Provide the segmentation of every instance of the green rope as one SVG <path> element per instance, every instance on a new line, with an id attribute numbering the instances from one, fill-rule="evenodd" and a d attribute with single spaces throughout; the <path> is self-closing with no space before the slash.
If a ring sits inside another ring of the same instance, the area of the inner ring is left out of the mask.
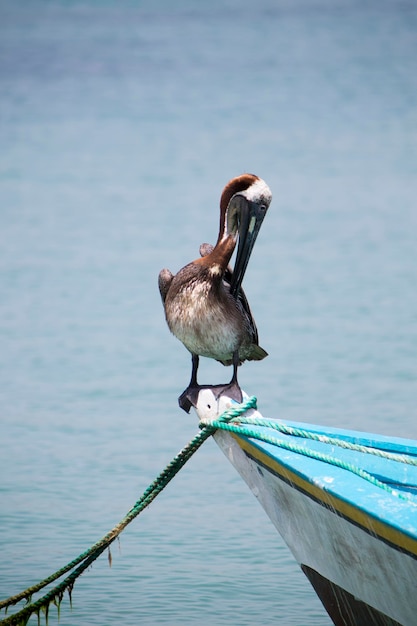
<path id="1" fill-rule="evenodd" d="M 214 420 L 209 423 L 213 428 L 256 439 L 290 451 L 299 454 L 336 466 L 353 473 L 391 494 L 416 506 L 417 504 L 411 495 L 401 493 L 391 487 L 387 484 L 377 479 L 371 474 L 360 468 L 335 457 L 286 441 L 271 436 L 256 430 L 244 427 L 231 423 L 227 423 L 218 420 Z"/>
<path id="2" fill-rule="evenodd" d="M 239 419 L 239 424 L 253 425 L 271 428 L 284 434 L 307 439 L 340 447 L 346 449 L 373 455 L 389 460 L 411 465 L 417 466 L 417 458 L 404 454 L 392 453 L 376 448 L 353 443 L 338 438 L 316 433 L 309 430 L 292 427 L 282 422 L 261 418 L 245 416 Z"/>
<path id="3" fill-rule="evenodd" d="M 412 465 L 417 465 L 417 460 L 406 455 L 391 453 L 315 433 L 304 429 L 295 428 L 274 420 L 242 416 L 249 408 L 256 408 L 256 397 L 251 397 L 239 405 L 232 407 L 215 420 L 200 423 L 200 431 L 174 458 L 154 481 L 149 486 L 140 498 L 122 520 L 100 540 L 72 561 L 50 576 L 20 593 L 0 602 L 0 610 L 26 599 L 28 604 L 18 612 L 0 621 L 3 626 L 24 626 L 33 613 L 37 613 L 39 622 L 40 610 L 44 611 L 47 620 L 49 607 L 52 601 L 59 607 L 66 590 L 71 597 L 72 588 L 76 580 L 111 544 L 131 521 L 145 509 L 168 484 L 202 444 L 218 429 L 253 438 L 320 461 L 325 462 L 349 471 L 402 500 L 416 504 L 411 497 L 399 492 L 360 468 L 337 458 L 290 442 L 279 439 L 253 429 L 241 426 L 244 424 L 271 428 L 284 434 L 305 438 L 353 450 Z M 61 577 L 67 572 L 71 572 L 66 578 L 35 602 L 31 603 L 31 596 Z M 237 423 L 230 422 L 237 419 Z"/>
<path id="4" fill-rule="evenodd" d="M 29 604 L 18 612 L 0 621 L 3 626 L 24 626 L 33 613 L 37 613 L 39 618 L 40 610 L 44 610 L 46 617 L 51 602 L 57 603 L 58 609 L 66 590 L 70 595 L 75 581 L 121 533 L 127 525 L 145 509 L 167 485 L 203 443 L 215 432 L 216 428 L 211 423 L 202 425 L 202 429 L 173 459 L 152 483 L 148 487 L 140 498 L 122 520 L 100 540 L 72 561 L 50 576 L 20 593 L 0 602 L 0 610 L 16 604 L 26 598 Z M 220 424 L 239 416 L 251 408 L 256 408 L 256 397 L 250 397 L 242 403 L 231 408 L 223 413 L 216 422 Z M 61 577 L 66 573 L 74 569 L 77 565 L 81 565 L 66 578 L 43 596 L 36 601 L 30 604 L 32 595 Z"/>

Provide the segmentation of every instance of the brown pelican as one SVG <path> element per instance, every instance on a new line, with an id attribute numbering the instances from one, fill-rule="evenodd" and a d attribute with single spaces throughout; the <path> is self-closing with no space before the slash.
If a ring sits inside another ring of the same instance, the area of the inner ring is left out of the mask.
<path id="1" fill-rule="evenodd" d="M 166 268 L 159 273 L 159 289 L 164 306 L 167 323 L 172 333 L 182 342 L 192 355 L 192 371 L 190 384 L 179 398 L 179 404 L 187 413 L 197 401 L 199 390 L 204 387 L 197 384 L 197 373 L 200 355 L 215 359 L 226 365 L 233 365 L 232 380 L 227 385 L 203 386 L 212 388 L 218 398 L 223 392 L 241 403 L 242 394 L 237 381 L 237 367 L 246 360 L 261 360 L 267 356 L 267 352 L 259 346 L 257 329 L 241 285 L 255 241 L 272 197 L 269 187 L 263 180 L 252 174 L 244 174 L 233 179 L 225 186 L 220 199 L 220 227 L 216 245 L 203 244 L 200 248 L 201 257 L 184 266 L 175 276 Z M 238 241 L 238 248 L 233 271 L 227 266 Z"/>

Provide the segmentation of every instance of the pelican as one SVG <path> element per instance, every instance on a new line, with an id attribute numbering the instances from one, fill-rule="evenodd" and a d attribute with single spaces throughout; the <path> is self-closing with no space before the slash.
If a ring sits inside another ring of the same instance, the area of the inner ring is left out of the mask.
<path id="1" fill-rule="evenodd" d="M 267 352 L 259 346 L 257 328 L 241 285 L 253 247 L 272 197 L 270 189 L 264 181 L 255 175 L 246 173 L 234 178 L 227 183 L 221 195 L 220 204 L 220 227 L 216 245 L 202 244 L 200 248 L 200 257 L 185 266 L 174 275 L 166 268 L 159 273 L 158 283 L 168 327 L 190 352 L 192 359 L 192 371 L 189 385 L 178 399 L 180 407 L 187 412 L 196 405 L 200 389 L 210 387 L 217 398 L 224 393 L 238 402 L 242 402 L 242 393 L 237 380 L 237 368 L 246 360 L 261 360 L 267 356 Z M 229 384 L 224 385 L 202 386 L 196 382 L 200 356 L 212 358 L 226 365 L 233 365 L 233 374 Z M 227 266 L 238 242 L 238 247 L 233 271 Z"/>

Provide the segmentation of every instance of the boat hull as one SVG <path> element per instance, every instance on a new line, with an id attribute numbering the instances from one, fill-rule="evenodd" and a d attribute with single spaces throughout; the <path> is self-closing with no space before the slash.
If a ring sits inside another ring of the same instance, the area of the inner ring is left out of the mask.
<path id="1" fill-rule="evenodd" d="M 400 623 L 392 619 L 364 602 L 361 601 L 341 587 L 333 583 L 305 565 L 301 565 L 301 568 L 309 580 L 332 620 L 336 626 L 349 626 L 353 624 L 356 626 L 398 626 Z"/>
<path id="2" fill-rule="evenodd" d="M 217 431 L 214 439 L 252 490 L 288 546 L 317 593 L 336 626 L 414 626 L 417 622 L 417 596 L 416 591 L 417 569 L 417 542 L 412 533 L 406 533 L 337 494 L 322 488 L 327 476 L 316 479 L 310 474 L 306 476 L 288 461 L 288 453 L 282 462 L 279 455 L 271 455 L 251 439 Z M 401 510 L 407 503 L 397 501 L 389 502 L 389 495 L 376 487 L 368 493 L 371 500 L 378 498 L 381 506 L 388 504 Z M 353 481 L 351 490 L 362 489 L 357 485 Z M 334 483 L 329 471 L 328 482 Z"/>

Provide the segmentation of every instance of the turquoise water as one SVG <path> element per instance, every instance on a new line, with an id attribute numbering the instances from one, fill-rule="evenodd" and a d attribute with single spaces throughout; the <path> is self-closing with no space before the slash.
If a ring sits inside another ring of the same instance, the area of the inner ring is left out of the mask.
<path id="1" fill-rule="evenodd" d="M 196 432 L 196 419 L 178 410 L 176 398 L 189 381 L 190 363 L 186 350 L 167 330 L 157 288 L 157 272 L 167 265 L 173 272 L 198 255 L 199 243 L 216 241 L 219 195 L 228 178 L 250 170 L 266 179 L 275 195 L 244 280 L 267 359 L 242 366 L 239 379 L 246 392 L 257 395 L 260 411 L 271 416 L 417 438 L 417 199 L 417 10 L 413 2 L 282 0 L 190 2 L 76 1 L 2 1 L 0 5 L 0 381 L 1 597 L 19 591 L 71 560 L 119 521 L 159 471 Z M 64 603 L 60 625 L 169 624 L 320 626 L 331 622 L 261 508 L 212 441 L 203 447 L 162 495 L 123 533 L 119 547 L 114 544 L 112 568 L 103 556 L 75 585 L 72 610 Z M 201 381 L 226 382 L 231 372 L 205 359 L 201 365 Z M 58 623 L 52 606 L 50 624 Z"/>

